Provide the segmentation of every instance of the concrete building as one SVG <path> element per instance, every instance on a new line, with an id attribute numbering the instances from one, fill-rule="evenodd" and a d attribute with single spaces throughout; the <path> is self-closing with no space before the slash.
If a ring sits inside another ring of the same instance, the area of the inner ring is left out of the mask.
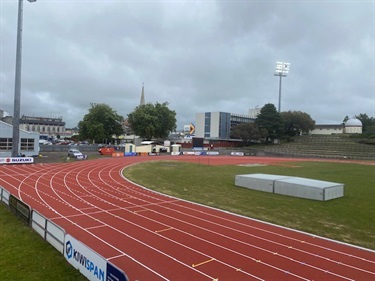
<path id="1" fill-rule="evenodd" d="M 60 118 L 39 117 L 29 116 L 23 115 L 20 119 L 20 129 L 26 131 L 38 133 L 42 135 L 46 135 L 51 137 L 55 137 L 58 135 L 65 136 L 65 122 Z M 13 123 L 13 116 L 2 117 L 2 121 L 3 121 L 9 124 Z"/>
<path id="2" fill-rule="evenodd" d="M 245 123 L 250 123 L 256 120 L 247 115 L 243 115 L 223 112 L 206 112 L 204 113 L 197 113 L 196 116 L 195 133 L 195 137 L 202 138 L 229 140 L 230 138 L 230 131 L 232 127 L 238 124 Z"/>
<path id="3" fill-rule="evenodd" d="M 345 122 L 344 129 L 344 133 L 349 134 L 362 134 L 362 123 L 359 119 L 353 118 L 352 118 Z"/>
<path id="4" fill-rule="evenodd" d="M 322 135 L 343 134 L 362 134 L 362 123 L 359 119 L 355 118 L 350 119 L 344 123 L 340 124 L 331 124 L 315 125 L 315 127 L 310 133 L 310 134 L 315 135 Z"/>
<path id="5" fill-rule="evenodd" d="M 343 128 L 344 128 L 343 124 L 323 124 L 319 125 L 315 125 L 314 129 L 311 132 L 310 130 L 310 134 L 315 135 L 327 135 L 338 134 L 342 134 L 343 132 Z"/>
<path id="6" fill-rule="evenodd" d="M 32 132 L 28 132 L 20 129 L 19 153 L 25 156 L 33 156 L 38 155 L 39 151 L 39 133 Z M 0 120 L 0 157 L 10 157 L 12 150 L 12 142 L 13 126 Z"/>
<path id="7" fill-rule="evenodd" d="M 260 113 L 261 112 L 261 108 L 257 107 L 255 108 L 249 109 L 249 117 L 253 118 L 257 118 L 257 117 Z"/>

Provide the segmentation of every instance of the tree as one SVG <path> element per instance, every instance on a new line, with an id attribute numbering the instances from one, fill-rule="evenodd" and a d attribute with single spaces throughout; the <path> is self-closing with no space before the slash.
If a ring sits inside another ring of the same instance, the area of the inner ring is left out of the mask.
<path id="1" fill-rule="evenodd" d="M 284 134 L 285 134 L 292 137 L 293 136 L 299 135 L 301 133 L 309 133 L 309 131 L 313 130 L 315 126 L 315 122 L 310 116 L 310 115 L 304 112 L 298 111 L 290 111 L 286 112 L 281 112 L 281 116 L 284 126 Z"/>
<path id="2" fill-rule="evenodd" d="M 281 116 L 277 111 L 276 108 L 273 104 L 269 103 L 264 106 L 261 110 L 255 121 L 255 122 L 259 127 L 260 130 L 265 129 L 267 132 L 266 138 L 266 142 L 279 138 L 282 134 L 282 129 L 283 125 L 282 121 Z"/>
<path id="3" fill-rule="evenodd" d="M 98 104 L 92 103 L 90 108 L 89 113 L 84 116 L 83 120 L 79 122 L 78 126 L 79 132 L 81 139 L 88 139 L 94 142 L 105 142 L 112 139 L 113 134 L 117 136 L 123 134 L 122 123 L 124 118 L 117 114 L 118 113 L 106 104 Z"/>
<path id="4" fill-rule="evenodd" d="M 168 137 L 169 133 L 176 129 L 176 112 L 168 108 L 168 104 L 169 103 L 165 102 L 161 104 L 157 102 L 154 104 L 148 103 L 144 105 L 137 106 L 133 112 L 128 115 L 128 121 L 131 127 L 135 134 L 143 138 L 150 140 L 154 138 L 158 138 L 162 139 Z"/>
<path id="5" fill-rule="evenodd" d="M 371 134 L 375 133 L 375 119 L 374 117 L 370 117 L 366 114 L 361 114 L 354 116 L 362 122 L 362 131 L 363 133 L 367 133 Z"/>
<path id="6" fill-rule="evenodd" d="M 234 126 L 231 130 L 231 138 L 237 139 L 241 139 L 242 140 L 244 145 L 248 145 L 252 143 L 254 141 L 258 141 L 263 138 L 266 137 L 267 133 L 268 132 L 264 130 L 264 128 L 262 132 L 255 123 L 244 123 Z"/>

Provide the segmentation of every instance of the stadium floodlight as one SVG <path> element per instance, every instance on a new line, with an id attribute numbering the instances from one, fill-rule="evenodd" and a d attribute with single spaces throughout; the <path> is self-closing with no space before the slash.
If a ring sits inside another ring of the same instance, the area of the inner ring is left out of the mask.
<path id="1" fill-rule="evenodd" d="M 279 76 L 279 95 L 278 112 L 282 111 L 281 110 L 281 93 L 282 77 L 286 77 L 289 71 L 290 65 L 290 63 L 280 62 L 276 62 L 276 69 L 274 73 L 274 76 Z"/>
<path id="2" fill-rule="evenodd" d="M 13 124 L 12 145 L 12 149 L 11 156 L 16 158 L 19 154 L 19 140 L 20 136 L 19 132 L 20 120 L 20 110 L 21 88 L 21 76 L 22 54 L 22 33 L 23 11 L 23 0 L 19 0 L 18 5 L 18 12 L 17 35 L 16 59 L 15 83 L 14 104 Z M 27 0 L 30 2 L 36 2 L 36 0 Z"/>

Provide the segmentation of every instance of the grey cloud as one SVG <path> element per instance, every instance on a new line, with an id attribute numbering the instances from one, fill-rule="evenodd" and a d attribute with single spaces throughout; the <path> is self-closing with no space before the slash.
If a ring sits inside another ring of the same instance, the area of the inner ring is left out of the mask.
<path id="1" fill-rule="evenodd" d="M 345 116 L 366 113 L 374 117 L 374 4 L 370 1 L 164 1 L 39 1 L 34 3 L 24 2 L 24 32 L 21 112 L 28 115 L 62 115 L 68 126 L 76 126 L 87 112 L 91 102 L 105 102 L 125 117 L 139 104 L 142 82 L 145 83 L 146 102 L 169 102 L 171 109 L 176 110 L 179 130 L 185 124 L 194 121 L 196 112 L 221 111 L 246 114 L 250 108 L 271 102 L 278 106 L 278 77 L 273 76 L 275 61 L 291 61 L 290 75 L 283 79 L 282 100 L 282 110 L 299 110 L 307 112 L 319 123 L 340 123 Z M 13 113 L 14 79 L 17 5 L 14 1 L 1 1 L 1 108 Z"/>

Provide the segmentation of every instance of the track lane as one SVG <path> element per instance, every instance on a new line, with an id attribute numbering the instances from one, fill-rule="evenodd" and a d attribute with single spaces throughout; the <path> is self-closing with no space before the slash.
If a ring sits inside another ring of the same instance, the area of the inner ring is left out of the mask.
<path id="1" fill-rule="evenodd" d="M 22 177 L 22 171 L 17 171 L 9 180 L 16 189 L 17 184 L 24 188 L 19 188 L 21 195 L 32 193 L 28 196 L 43 198 L 42 202 L 51 208 L 59 208 L 62 214 L 53 216 L 53 220 L 66 224 L 71 231 L 76 231 L 91 243 L 104 240 L 103 235 L 108 227 L 116 233 L 117 240 L 121 241 L 130 228 L 122 229 L 118 225 L 123 225 L 123 218 L 133 214 L 135 219 L 129 227 L 141 226 L 151 233 L 145 244 L 149 246 L 154 237 L 158 237 L 157 244 L 161 245 L 167 241 L 171 243 L 165 245 L 176 245 L 186 242 L 182 248 L 189 248 L 198 245 L 193 251 L 195 255 L 202 248 L 207 249 L 207 243 L 212 245 L 212 253 L 216 253 L 224 244 L 229 252 L 233 251 L 237 256 L 237 264 L 242 262 L 238 257 L 242 249 L 232 246 L 237 243 L 244 249 L 242 240 L 249 241 L 254 245 L 261 245 L 259 252 L 270 251 L 276 245 L 271 243 L 278 236 L 280 249 L 291 249 L 283 244 L 296 234 L 296 247 L 292 245 L 293 252 L 288 256 L 309 255 L 319 259 L 323 256 L 317 249 L 322 249 L 333 255 L 334 259 L 329 255 L 322 260 L 344 266 L 336 254 L 358 262 L 362 265 L 366 263 L 373 264 L 374 253 L 333 242 L 307 235 L 308 240 L 301 244 L 300 233 L 281 228 L 262 223 L 175 199 L 146 190 L 124 180 L 121 175 L 122 168 L 131 161 L 126 162 L 116 159 L 101 162 L 99 166 L 97 161 L 92 165 L 85 161 L 85 168 L 78 164 L 57 172 L 53 178 L 48 178 L 47 173 L 43 173 L 37 184 L 39 190 L 33 194 L 30 185 L 36 178 L 35 174 L 41 173 L 38 169 L 31 169 L 27 172 L 35 175 Z M 254 264 L 247 262 L 243 262 L 241 267 L 237 267 L 213 256 L 226 256 L 219 253 L 214 255 L 202 252 L 204 260 L 189 265 L 194 269 L 199 268 L 207 273 L 207 278 L 216 278 L 214 273 L 221 272 L 220 280 L 239 280 L 237 279 L 226 279 L 226 273 L 232 270 L 241 275 L 242 280 L 257 280 L 257 276 L 251 277 L 245 273 L 254 272 L 263 265 L 279 270 L 279 268 L 254 257 Z M 133 256 L 126 256 L 124 250 L 114 251 L 106 250 L 111 243 L 106 242 L 100 249 L 109 253 L 106 257 L 122 265 L 127 273 L 126 266 L 134 262 Z M 277 280 L 284 280 L 286 275 L 290 281 L 293 276 L 300 280 L 304 280 L 302 276 L 283 269 Z M 321 278 L 330 274 L 342 280 L 350 280 L 351 277 L 339 276 L 328 270 L 323 270 L 325 274 L 317 276 Z M 349 265 L 348 276 L 362 274 L 358 267 Z M 145 263 L 137 261 L 131 268 L 147 268 L 147 259 Z M 168 229 L 155 235 L 155 229 L 160 229 L 160 222 L 163 227 L 171 225 L 172 229 Z M 196 215 L 187 217 L 180 214 L 197 211 Z M 188 260 L 181 263 L 189 264 L 195 257 L 190 254 Z M 180 222 L 190 220 L 190 224 L 187 228 Z M 275 227 L 279 233 L 287 233 L 272 236 Z M 374 277 L 374 271 L 367 271 L 367 276 Z M 203 220 L 196 220 L 196 216 L 202 218 L 203 214 L 208 216 Z M 260 240 L 261 235 L 272 235 L 266 239 Z M 191 234 L 187 231 L 192 229 L 200 235 Z M 132 235 L 133 239 L 141 233 L 136 231 Z M 243 235 L 250 231 L 258 231 L 259 233 Z M 220 269 L 217 264 L 225 264 L 225 269 Z M 249 256 L 245 250 L 242 254 L 249 260 Z M 299 245 L 311 247 L 300 250 Z M 164 274 L 172 274 L 169 267 Z M 50 190 L 45 188 L 49 185 L 55 186 Z M 290 258 L 287 262 L 299 263 Z M 213 237 L 212 232 L 222 233 Z M 312 247 L 319 253 L 310 252 Z M 203 231 L 201 223 L 207 226 Z M 121 219 L 113 224 L 116 217 Z M 271 258 L 272 263 L 279 258 Z M 169 251 L 164 247 L 163 254 Z M 320 246 L 328 243 L 330 247 Z M 177 251 L 171 250 L 169 256 Z M 364 251 L 365 257 L 359 258 Z M 224 242 L 231 241 L 240 241 L 235 243 Z M 201 243 L 204 239 L 210 242 Z M 161 220 L 168 218 L 168 222 Z M 261 231 L 269 228 L 273 230 Z M 207 280 L 198 278 L 193 280 Z M 218 232 L 217 225 L 221 226 Z M 316 271 L 322 271 L 321 267 Z M 68 207 L 69 211 L 63 210 Z M 84 234 L 80 233 L 83 228 Z M 288 264 L 287 269 L 292 265 Z M 75 230 L 78 226 L 79 231 Z"/>

